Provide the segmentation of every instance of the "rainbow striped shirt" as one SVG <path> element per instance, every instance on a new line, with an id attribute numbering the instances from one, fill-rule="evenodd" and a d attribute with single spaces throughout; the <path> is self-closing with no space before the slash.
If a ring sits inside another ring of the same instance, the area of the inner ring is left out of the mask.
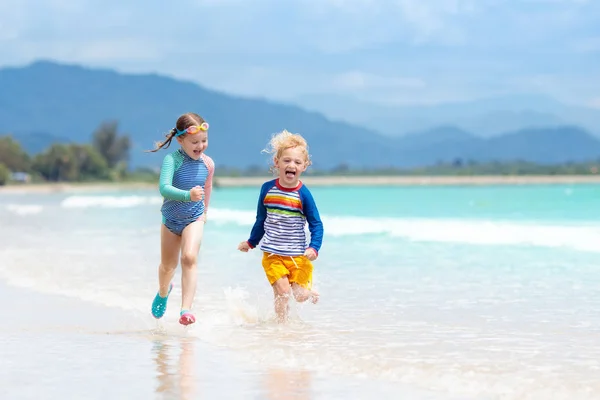
<path id="1" fill-rule="evenodd" d="M 323 225 L 313 197 L 308 188 L 301 183 L 295 188 L 286 188 L 281 186 L 276 178 L 263 184 L 261 190 L 257 210 L 257 217 L 248 240 L 249 245 L 254 248 L 261 242 L 261 250 L 275 254 L 292 256 L 303 255 L 307 247 L 313 248 L 318 254 L 322 243 L 323 233 Z M 307 221 L 310 233 L 310 243 L 308 243 L 305 228 Z"/>

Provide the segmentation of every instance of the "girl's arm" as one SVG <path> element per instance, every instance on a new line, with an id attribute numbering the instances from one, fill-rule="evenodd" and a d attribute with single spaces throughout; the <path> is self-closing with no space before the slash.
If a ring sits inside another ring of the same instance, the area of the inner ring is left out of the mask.
<path id="1" fill-rule="evenodd" d="M 159 193 L 165 198 L 170 200 L 183 201 L 190 201 L 190 192 L 188 191 L 177 188 L 172 185 L 174 173 L 182 163 L 177 161 L 172 153 L 165 156 L 162 164 L 159 181 Z"/>
<path id="2" fill-rule="evenodd" d="M 208 175 L 204 187 L 204 202 L 205 208 L 204 213 L 206 213 L 208 209 L 212 190 L 215 167 L 214 161 L 208 156 L 203 153 L 202 158 L 208 170 Z"/>

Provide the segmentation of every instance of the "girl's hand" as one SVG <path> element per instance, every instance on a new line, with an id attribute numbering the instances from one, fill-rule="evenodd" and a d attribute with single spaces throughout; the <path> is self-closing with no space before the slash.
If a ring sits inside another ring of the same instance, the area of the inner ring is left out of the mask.
<path id="1" fill-rule="evenodd" d="M 312 261 L 316 260 L 318 256 L 316 251 L 314 249 L 310 248 L 307 248 L 304 254 L 305 258 L 306 257 L 311 261 Z"/>
<path id="2" fill-rule="evenodd" d="M 204 195 L 204 191 L 202 187 L 200 186 L 194 186 L 190 191 L 190 200 L 193 201 L 201 201 Z"/>
<path id="3" fill-rule="evenodd" d="M 242 241 L 238 246 L 238 250 L 244 252 L 248 252 L 250 250 L 250 246 L 247 241 Z"/>

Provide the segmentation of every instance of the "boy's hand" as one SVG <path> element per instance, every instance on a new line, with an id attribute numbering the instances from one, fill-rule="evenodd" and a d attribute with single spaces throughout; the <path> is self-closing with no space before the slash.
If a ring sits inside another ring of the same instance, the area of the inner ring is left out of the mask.
<path id="1" fill-rule="evenodd" d="M 238 246 L 238 250 L 243 252 L 247 252 L 251 249 L 250 246 L 247 241 L 242 241 Z"/>
<path id="2" fill-rule="evenodd" d="M 305 258 L 306 257 L 311 261 L 312 261 L 316 260 L 318 256 L 316 251 L 314 249 L 310 248 L 307 248 L 304 254 Z"/>

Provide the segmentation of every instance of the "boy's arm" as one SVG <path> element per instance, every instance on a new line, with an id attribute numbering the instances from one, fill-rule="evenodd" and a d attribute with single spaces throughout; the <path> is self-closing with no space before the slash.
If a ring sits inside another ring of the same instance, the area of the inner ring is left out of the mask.
<path id="1" fill-rule="evenodd" d="M 250 237 L 247 241 L 248 245 L 252 248 L 256 247 L 264 235 L 265 232 L 264 227 L 264 223 L 267 215 L 266 208 L 264 205 L 264 199 L 268 191 L 271 187 L 268 182 L 262 186 L 258 201 L 257 208 L 256 220 L 251 231 Z"/>
<path id="2" fill-rule="evenodd" d="M 321 247 L 324 233 L 323 223 L 322 223 L 318 209 L 311 193 L 305 185 L 300 189 L 302 202 L 303 210 L 307 220 L 311 236 L 311 240 L 308 248 L 312 248 L 318 254 Z"/>
<path id="3" fill-rule="evenodd" d="M 172 184 L 174 174 L 178 166 L 174 157 L 173 154 L 168 154 L 164 158 L 160 172 L 159 183 L 159 193 L 165 198 L 170 200 L 183 201 L 190 201 L 190 192 L 188 191 L 176 188 Z"/>

